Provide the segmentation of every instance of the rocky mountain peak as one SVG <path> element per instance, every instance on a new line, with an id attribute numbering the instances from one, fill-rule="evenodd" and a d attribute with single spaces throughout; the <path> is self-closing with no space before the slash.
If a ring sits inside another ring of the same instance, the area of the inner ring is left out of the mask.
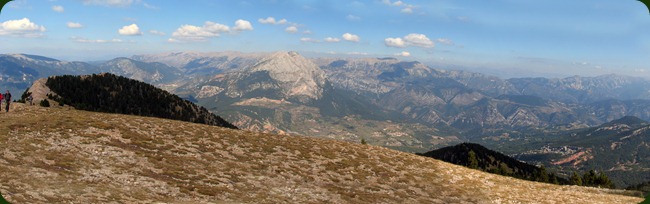
<path id="1" fill-rule="evenodd" d="M 262 59 L 247 71 L 251 72 L 268 71 L 271 78 L 279 82 L 283 88 L 286 96 L 290 97 L 297 96 L 306 97 L 310 99 L 319 99 L 322 95 L 326 80 L 325 72 L 310 60 L 307 59 L 296 52 L 290 51 L 292 52 L 276 52 Z"/>

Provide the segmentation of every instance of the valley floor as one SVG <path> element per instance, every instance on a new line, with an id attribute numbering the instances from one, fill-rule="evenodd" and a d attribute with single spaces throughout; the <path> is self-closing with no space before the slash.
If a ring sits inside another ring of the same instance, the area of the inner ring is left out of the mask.
<path id="1" fill-rule="evenodd" d="M 234 202 L 253 203 L 639 203 L 643 198 L 628 196 L 634 192 L 572 186 L 560 186 L 520 180 L 486 173 L 411 154 L 379 147 L 306 137 L 263 134 L 162 119 L 78 111 L 63 107 L 45 108 L 14 103 L 10 113 L 0 112 L 0 189 L 5 198 L 13 203 L 149 203 L 153 202 L 184 203 Z"/>

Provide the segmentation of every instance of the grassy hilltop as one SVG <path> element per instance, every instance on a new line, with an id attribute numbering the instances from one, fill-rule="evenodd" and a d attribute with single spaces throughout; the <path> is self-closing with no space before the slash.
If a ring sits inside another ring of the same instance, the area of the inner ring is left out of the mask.
<path id="1" fill-rule="evenodd" d="M 572 186 L 560 186 L 520 180 L 482 172 L 424 157 L 379 147 L 306 137 L 272 135 L 164 119 L 82 111 L 59 106 L 47 108 L 14 103 L 10 113 L 0 112 L 0 190 L 6 199 L 14 203 L 106 203 L 110 202 L 141 203 L 161 202 L 174 203 L 242 202 L 247 203 L 449 203 L 467 202 L 490 203 L 512 202 L 535 203 L 639 203 L 643 198 L 629 196 L 632 192 Z"/>

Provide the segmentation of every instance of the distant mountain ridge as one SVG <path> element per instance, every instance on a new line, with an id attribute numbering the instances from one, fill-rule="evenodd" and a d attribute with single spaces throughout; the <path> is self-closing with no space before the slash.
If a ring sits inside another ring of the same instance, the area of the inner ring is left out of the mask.
<path id="1" fill-rule="evenodd" d="M 394 58 L 305 58 L 294 52 L 254 53 L 224 52 L 212 53 L 180 52 L 132 56 L 128 58 L 119 58 L 99 63 L 67 62 L 31 55 L 4 55 L 0 60 L 0 69 L 8 70 L 0 75 L 0 86 L 7 87 L 14 93 L 20 93 L 36 79 L 51 75 L 100 73 L 108 71 L 126 77 L 146 82 L 193 101 L 215 112 L 222 113 L 224 117 L 241 127 L 249 130 L 291 134 L 310 135 L 356 141 L 364 138 L 374 144 L 410 151 L 423 151 L 463 141 L 479 141 L 485 138 L 506 137 L 511 140 L 523 139 L 529 135 L 594 126 L 628 115 L 650 120 L 650 96 L 646 93 L 650 86 L 647 80 L 631 77 L 612 75 L 596 77 L 570 77 L 562 79 L 528 78 L 503 79 L 478 73 L 432 68 L 422 63 L 401 61 Z M 387 125 L 392 128 L 380 128 Z"/>
<path id="2" fill-rule="evenodd" d="M 103 72 L 107 72 L 128 77 L 137 80 L 154 84 L 162 84 L 171 83 L 179 79 L 183 76 L 182 72 L 176 68 L 168 66 L 164 64 L 156 62 L 147 63 L 134 60 L 127 58 L 115 58 L 99 65 L 99 71 Z"/>

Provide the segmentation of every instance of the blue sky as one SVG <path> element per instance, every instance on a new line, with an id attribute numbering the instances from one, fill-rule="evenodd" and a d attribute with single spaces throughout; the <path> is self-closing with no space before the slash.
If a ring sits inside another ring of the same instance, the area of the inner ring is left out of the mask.
<path id="1" fill-rule="evenodd" d="M 442 0 L 368 0 L 364 1 L 336 0 L 325 1 L 309 0 L 183 0 L 16 0 L 6 5 L 0 16 L 0 53 L 29 53 L 65 60 L 107 60 L 115 57 L 166 52 L 193 51 L 207 52 L 222 51 L 265 52 L 284 50 L 293 50 L 309 56 L 397 57 L 406 60 L 417 60 L 441 69 L 466 69 L 505 76 L 563 76 L 578 75 L 589 76 L 612 73 L 650 77 L 650 15 L 645 7 L 636 0 Z"/>

